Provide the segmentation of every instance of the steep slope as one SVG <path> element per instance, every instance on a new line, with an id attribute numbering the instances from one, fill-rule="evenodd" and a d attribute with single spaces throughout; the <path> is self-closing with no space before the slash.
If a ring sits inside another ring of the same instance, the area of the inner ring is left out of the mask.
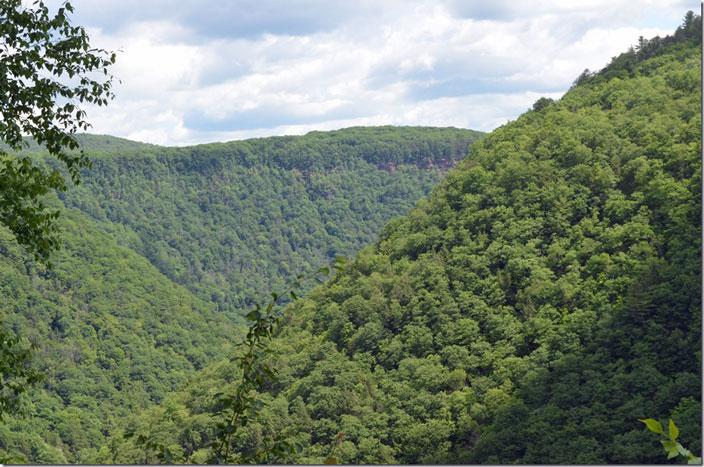
<path id="1" fill-rule="evenodd" d="M 187 287 L 203 299 L 216 302 L 220 311 L 240 312 L 255 301 L 284 286 L 288 277 L 313 270 L 338 255 L 352 255 L 363 246 L 373 243 L 380 228 L 392 218 L 407 213 L 416 201 L 427 194 L 449 168 L 466 155 L 468 145 L 480 136 L 480 132 L 448 128 L 381 127 L 375 128 L 353 128 L 330 132 L 314 132 L 304 136 L 266 138 L 181 148 L 153 148 L 136 152 L 94 153 L 93 169 L 85 174 L 83 183 L 67 192 L 65 202 L 82 210 L 108 230 L 127 228 L 119 236 L 125 244 L 145 257 L 170 279 Z"/>
<path id="2" fill-rule="evenodd" d="M 26 410 L 27 419 L 11 419 L 0 427 L 0 449 L 5 452 L 23 453 L 28 460 L 38 463 L 71 463 L 84 461 L 82 455 L 104 443 L 104 435 L 112 430 L 120 420 L 157 402 L 184 382 L 187 376 L 207 363 L 225 356 L 240 334 L 228 317 L 215 311 L 215 306 L 197 298 L 184 288 L 174 284 L 136 253 L 119 245 L 113 238 L 76 210 L 67 210 L 62 217 L 65 249 L 58 254 L 53 271 L 47 271 L 26 258 L 4 230 L 0 231 L 2 250 L 0 262 L 0 309 L 3 325 L 39 346 L 33 360 L 44 375 L 42 383 L 30 395 Z"/>
<path id="3" fill-rule="evenodd" d="M 364 249 L 345 271 L 289 308 L 286 323 L 272 346 L 280 376 L 264 397 L 270 402 L 257 423 L 251 423 L 235 440 L 236 449 L 247 451 L 259 447 L 263 433 L 292 433 L 291 438 L 305 441 L 308 448 L 288 461 L 316 464 L 330 452 L 336 434 L 345 433 L 339 460 L 348 463 L 665 463 L 661 446 L 637 418 L 673 418 L 681 429 L 681 442 L 700 454 L 701 412 L 701 175 L 700 18 L 689 19 L 672 38 L 656 41 L 660 46 L 618 56 L 602 73 L 585 77 L 558 102 L 541 99 L 533 109 L 470 147 L 470 154 L 407 216 L 388 223 L 375 246 Z M 221 363 L 208 368 L 158 407 L 129 421 L 152 440 L 179 448 L 191 460 L 203 459 L 214 429 L 212 388 L 232 388 L 233 364 Z M 131 442 L 119 444 L 119 449 L 103 450 L 102 461 L 127 462 L 155 455 Z"/>
<path id="4" fill-rule="evenodd" d="M 106 136 L 80 135 L 79 140 L 94 159 L 94 168 L 84 174 L 83 183 L 49 202 L 60 208 L 65 248 L 54 260 L 54 271 L 48 271 L 26 258 L 6 231 L 0 230 L 0 313 L 2 325 L 39 346 L 34 360 L 46 379 L 30 396 L 26 419 L 12 419 L 0 427 L 0 455 L 22 453 L 29 461 L 39 463 L 88 462 L 129 414 L 146 411 L 204 365 L 224 358 L 241 335 L 239 312 L 248 300 L 255 300 L 290 277 L 327 262 L 327 258 L 340 253 L 354 254 L 361 245 L 373 243 L 377 228 L 394 216 L 406 213 L 417 199 L 424 196 L 480 133 L 467 130 L 387 127 L 312 133 L 305 137 L 274 138 L 182 148 L 164 148 Z M 27 149 L 37 155 L 38 147 Z"/>

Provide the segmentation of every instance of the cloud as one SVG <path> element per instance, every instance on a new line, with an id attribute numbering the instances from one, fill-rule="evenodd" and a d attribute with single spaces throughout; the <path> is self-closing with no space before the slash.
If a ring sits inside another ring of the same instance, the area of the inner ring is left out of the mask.
<path id="1" fill-rule="evenodd" d="M 253 38 L 264 34 L 285 35 L 308 35 L 320 32 L 334 30 L 351 17 L 373 16 L 379 5 L 369 0 L 358 0 L 351 2 L 320 0 L 241 0 L 233 1 L 211 0 L 120 0 L 72 0 L 77 11 L 76 20 L 82 24 L 91 24 L 111 34 L 121 33 L 134 22 L 169 21 L 187 25 L 191 33 L 202 38 Z M 51 0 L 52 4 L 57 5 L 63 0 Z"/>
<path id="2" fill-rule="evenodd" d="M 562 1 L 546 0 L 534 0 L 530 2 L 517 2 L 509 0 L 494 0 L 490 2 L 476 2 L 460 0 L 447 0 L 446 4 L 451 12 L 458 17 L 509 22 L 523 19 L 549 15 L 555 15 L 565 19 L 565 24 L 574 25 L 575 18 L 582 18 L 586 24 L 593 24 L 597 22 L 605 26 L 621 25 L 625 22 L 640 22 L 647 14 L 657 11 L 660 16 L 665 15 L 679 20 L 688 9 L 696 9 L 697 4 L 691 1 L 685 0 L 664 1 L 660 0 L 641 0 L 636 4 L 626 0 L 566 0 Z"/>
<path id="3" fill-rule="evenodd" d="M 291 134 L 356 125 L 448 125 L 488 130 L 517 117 L 541 95 L 558 98 L 585 68 L 598 69 L 642 36 L 671 34 L 688 7 L 684 2 L 646 2 L 634 12 L 631 2 L 598 0 L 577 2 L 473 2 L 447 1 L 329 2 L 316 1 L 168 2 L 103 2 L 73 1 L 96 46 L 121 50 L 113 73 L 124 82 L 116 85 L 117 99 L 106 108 L 88 108 L 94 131 L 160 144 L 179 145 L 246 137 Z"/>

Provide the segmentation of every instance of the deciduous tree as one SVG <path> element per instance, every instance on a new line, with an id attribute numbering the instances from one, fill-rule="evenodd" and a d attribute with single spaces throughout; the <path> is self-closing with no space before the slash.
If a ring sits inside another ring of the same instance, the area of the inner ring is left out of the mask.
<path id="1" fill-rule="evenodd" d="M 112 92 L 113 76 L 107 71 L 115 60 L 115 53 L 92 47 L 84 27 L 72 25 L 69 16 L 73 11 L 72 5 L 65 1 L 53 15 L 41 0 L 37 0 L 30 6 L 24 6 L 22 0 L 3 0 L 0 4 L 0 129 L 0 138 L 10 149 L 18 151 L 29 145 L 28 137 L 47 148 L 49 154 L 60 161 L 75 184 L 80 180 L 80 169 L 89 165 L 88 157 L 78 146 L 74 133 L 90 128 L 82 104 L 106 105 L 114 96 Z M 48 263 L 50 254 L 60 246 L 56 223 L 59 211 L 47 209 L 42 198 L 52 189 L 65 190 L 66 183 L 59 167 L 50 168 L 27 156 L 12 154 L 0 149 L 0 223 L 10 229 L 17 240 L 38 259 Z"/>

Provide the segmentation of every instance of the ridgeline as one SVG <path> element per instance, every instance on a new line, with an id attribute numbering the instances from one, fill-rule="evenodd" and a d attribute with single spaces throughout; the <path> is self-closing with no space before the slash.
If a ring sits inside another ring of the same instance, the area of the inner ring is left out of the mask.
<path id="1" fill-rule="evenodd" d="M 277 381 L 265 386 L 263 412 L 234 437 L 235 451 L 254 452 L 268 435 L 283 434 L 306 447 L 285 460 L 296 463 L 320 463 L 331 451 L 339 432 L 345 435 L 336 452 L 341 463 L 493 463 L 646 464 L 666 462 L 661 445 L 638 419 L 671 417 L 679 427 L 681 443 L 701 454 L 701 79 L 701 18 L 690 14 L 672 37 L 647 41 L 615 59 L 601 72 L 584 74 L 560 100 L 540 99 L 533 109 L 472 145 L 468 155 L 431 194 L 406 216 L 387 223 L 375 245 L 363 249 L 345 270 L 288 308 L 285 323 L 271 346 L 271 362 L 279 371 Z M 207 367 L 182 390 L 167 397 L 161 405 L 129 419 L 129 426 L 192 463 L 205 460 L 214 431 L 215 391 L 232 391 L 237 367 L 225 361 Z M 157 453 L 115 434 L 97 462 L 155 461 Z"/>

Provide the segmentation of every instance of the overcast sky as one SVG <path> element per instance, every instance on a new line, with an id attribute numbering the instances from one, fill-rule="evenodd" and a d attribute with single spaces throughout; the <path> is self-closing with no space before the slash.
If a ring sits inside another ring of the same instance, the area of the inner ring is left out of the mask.
<path id="1" fill-rule="evenodd" d="M 410 125 L 453 126 L 489 131 L 517 117 L 542 96 L 560 98 L 585 67 L 596 71 L 643 36 L 672 34 L 688 9 L 699 13 L 699 0 L 534 0 L 530 1 L 394 0 L 71 0 L 75 8 L 74 23 L 86 26 L 94 46 L 120 51 L 112 73 L 123 82 L 115 84 L 116 99 L 106 108 L 87 108 L 93 132 L 164 145 L 180 145 L 326 130 L 358 125 Z"/>

